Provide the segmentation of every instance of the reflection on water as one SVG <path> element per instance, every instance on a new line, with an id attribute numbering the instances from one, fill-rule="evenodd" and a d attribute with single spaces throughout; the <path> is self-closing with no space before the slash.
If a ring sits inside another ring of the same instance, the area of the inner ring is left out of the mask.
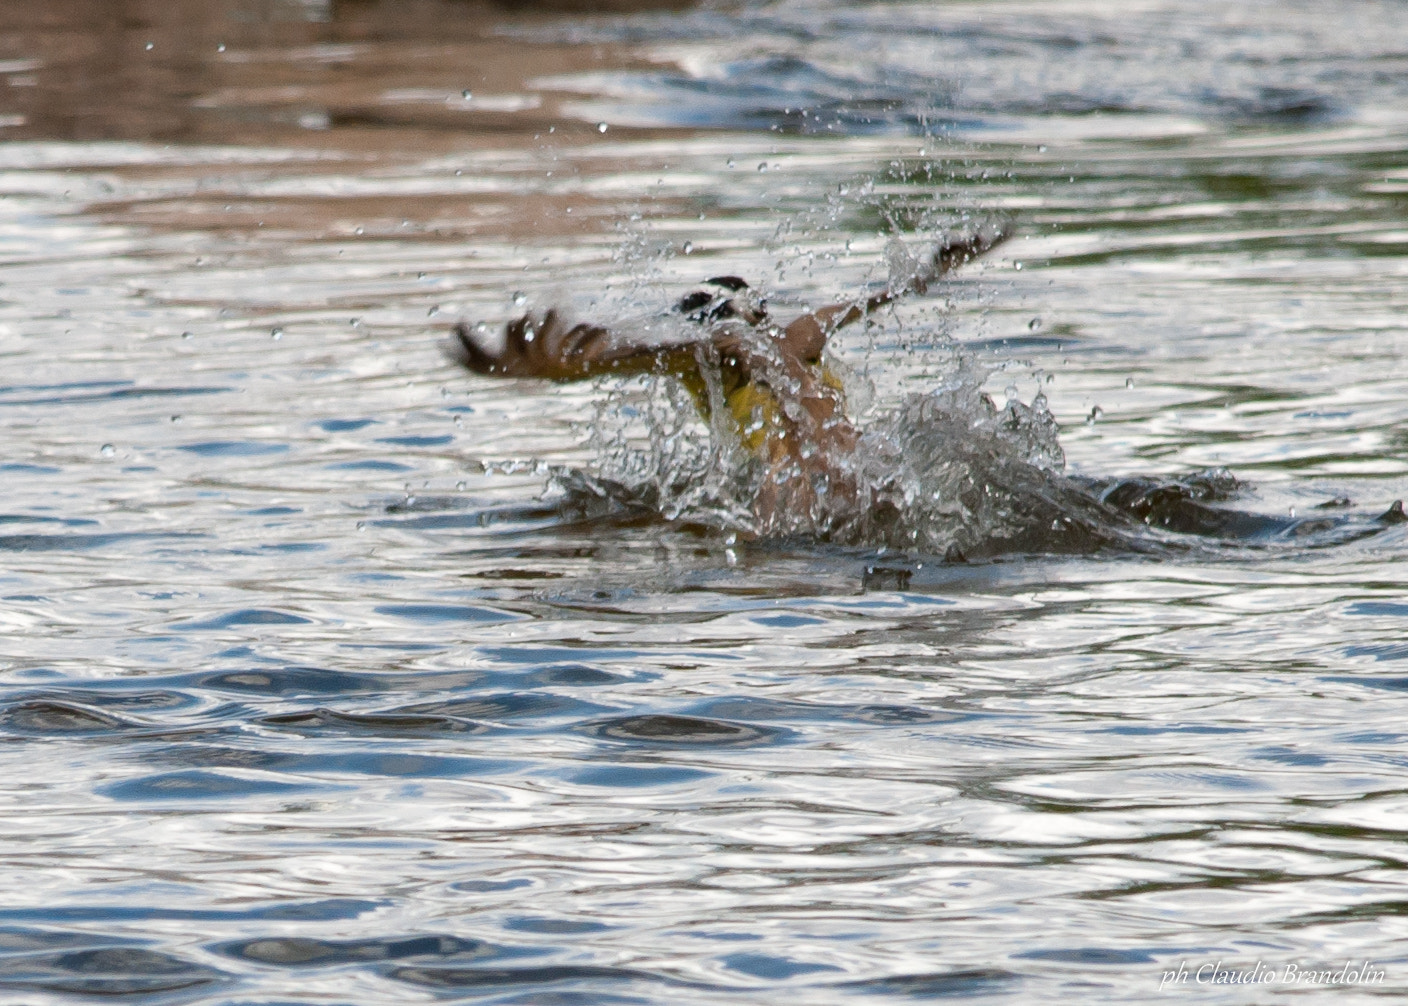
<path id="1" fill-rule="evenodd" d="M 1075 479 L 1180 478 L 1226 466 L 1243 482 L 1235 506 L 1274 522 L 1371 520 L 1408 492 L 1404 191 L 1403 4 L 1363 0 L 1323 13 L 1302 4 L 833 4 L 823 0 L 602 14 L 513 11 L 455 2 L 91 4 L 53 0 L 0 15 L 0 657 L 0 849 L 0 990 L 25 1004 L 119 995 L 132 1002 L 681 1001 L 882 1001 L 974 995 L 1025 1001 L 1148 1001 L 1179 962 L 1316 967 L 1373 959 L 1399 992 L 1408 980 L 1401 942 L 1405 621 L 1404 524 L 1356 540 L 946 562 L 922 552 L 731 538 L 702 524 L 557 506 L 549 473 L 593 466 L 596 410 L 649 405 L 644 385 L 549 387 L 465 376 L 438 348 L 453 321 L 521 314 L 516 295 L 608 319 L 660 310 L 705 275 L 747 274 L 785 314 L 883 280 L 885 242 L 1003 213 L 1019 231 L 1002 253 L 836 345 L 842 363 L 872 385 L 871 417 L 972 367 L 996 403 L 1046 396 Z M 1202 985 L 1199 999 L 1242 1003 L 1249 994 Z"/>

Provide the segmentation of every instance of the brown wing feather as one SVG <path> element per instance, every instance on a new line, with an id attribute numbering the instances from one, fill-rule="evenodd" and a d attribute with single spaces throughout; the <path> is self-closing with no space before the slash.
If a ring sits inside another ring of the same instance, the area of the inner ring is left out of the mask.
<path id="1" fill-rule="evenodd" d="M 672 360 L 680 347 L 632 343 L 621 339 L 606 327 L 583 323 L 569 327 L 554 308 L 540 317 L 528 314 L 511 321 L 505 326 L 503 348 L 496 354 L 482 346 L 468 326 L 462 323 L 454 329 L 456 344 L 451 347 L 451 355 L 467 369 L 481 374 L 512 377 L 530 377 L 561 381 L 581 380 L 607 373 L 639 373 L 653 369 L 659 360 Z"/>

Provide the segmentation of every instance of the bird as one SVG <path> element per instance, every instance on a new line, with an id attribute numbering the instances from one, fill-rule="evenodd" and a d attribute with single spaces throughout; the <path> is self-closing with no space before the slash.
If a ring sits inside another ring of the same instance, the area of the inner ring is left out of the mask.
<path id="1" fill-rule="evenodd" d="M 934 282 L 1010 238 L 1010 228 L 998 225 L 947 238 L 914 259 L 882 290 L 867 297 L 840 301 L 780 323 L 768 312 L 767 303 L 745 280 L 735 275 L 715 275 L 676 302 L 671 311 L 684 323 L 671 339 L 633 334 L 593 322 L 570 323 L 559 309 L 527 313 L 506 323 L 501 346 L 492 349 L 481 341 L 482 326 L 455 325 L 450 356 L 473 373 L 500 378 L 530 378 L 561 382 L 589 380 L 605 375 L 669 374 L 685 385 L 701 417 L 725 432 L 764 467 L 753 509 L 759 534 L 782 530 L 796 513 L 819 517 L 828 506 L 855 507 L 860 489 L 847 462 L 861 435 L 847 412 L 843 384 L 822 357 L 828 340 L 838 331 L 911 294 L 926 295 Z"/>

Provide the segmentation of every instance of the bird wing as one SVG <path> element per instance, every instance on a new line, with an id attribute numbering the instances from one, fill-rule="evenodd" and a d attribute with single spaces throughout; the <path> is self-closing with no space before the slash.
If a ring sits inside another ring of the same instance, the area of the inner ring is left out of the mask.
<path id="1" fill-rule="evenodd" d="M 899 281 L 867 299 L 829 305 L 795 319 L 785 329 L 786 337 L 792 351 L 805 360 L 819 357 L 828 337 L 836 331 L 911 293 L 925 294 L 931 283 L 951 271 L 975 259 L 1009 238 L 1013 232 L 1005 226 L 981 230 L 971 235 L 948 239 L 934 248 L 931 254 Z"/>
<path id="2" fill-rule="evenodd" d="M 555 308 L 540 315 L 529 313 L 507 323 L 502 348 L 496 352 L 486 347 L 467 324 L 456 325 L 451 355 L 469 370 L 486 375 L 542 378 L 559 381 L 582 380 L 605 374 L 633 375 L 660 369 L 680 375 L 696 371 L 694 346 L 711 342 L 725 355 L 755 369 L 766 361 L 745 359 L 759 350 L 730 326 L 704 325 L 691 338 L 662 340 L 657 332 L 624 333 L 589 323 L 569 325 Z M 899 281 L 867 299 L 830 305 L 796 319 L 781 330 L 769 327 L 782 356 L 809 363 L 819 359 L 829 335 L 909 293 L 925 293 L 934 280 L 981 255 L 1011 236 L 1006 228 L 996 228 L 945 241 Z"/>
<path id="3" fill-rule="evenodd" d="M 462 323 L 453 330 L 456 340 L 450 351 L 457 361 L 474 372 L 496 376 L 544 378 L 559 381 L 581 380 L 609 373 L 628 375 L 648 372 L 682 352 L 692 354 L 689 344 L 665 343 L 645 332 L 633 339 L 599 325 L 584 323 L 569 325 L 554 308 L 539 316 L 530 313 L 509 322 L 505 328 L 502 348 L 497 353 L 485 347 L 467 325 Z"/>

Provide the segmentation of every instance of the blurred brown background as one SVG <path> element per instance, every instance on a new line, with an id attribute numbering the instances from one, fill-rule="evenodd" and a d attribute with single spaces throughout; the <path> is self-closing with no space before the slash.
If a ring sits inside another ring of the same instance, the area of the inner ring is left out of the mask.
<path id="1" fill-rule="evenodd" d="M 131 140 L 174 142 L 258 142 L 372 145 L 434 145 L 436 135 L 453 134 L 461 146 L 467 133 L 530 134 L 551 124 L 586 132 L 592 124 L 562 123 L 557 110 L 562 93 L 533 86 L 536 77 L 633 62 L 630 54 L 595 45 L 532 41 L 532 29 L 568 17 L 645 6 L 628 0 L 556 0 L 546 3 L 489 3 L 478 0 L 38 0 L 0 5 L 0 139 Z"/>

